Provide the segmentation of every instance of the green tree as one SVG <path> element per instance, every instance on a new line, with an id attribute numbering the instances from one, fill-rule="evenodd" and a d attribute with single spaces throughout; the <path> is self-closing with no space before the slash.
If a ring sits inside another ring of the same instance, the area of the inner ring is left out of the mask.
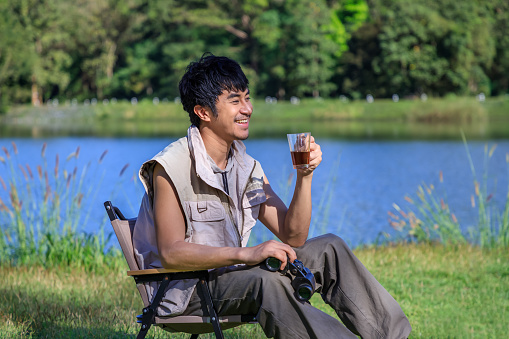
<path id="1" fill-rule="evenodd" d="M 428 0 L 411 1 L 407 0 L 369 0 L 371 22 L 367 24 L 376 29 L 376 33 L 365 37 L 371 40 L 360 45 L 377 45 L 377 53 L 371 55 L 369 65 L 378 80 L 372 83 L 369 76 L 361 79 L 357 86 L 352 86 L 356 80 L 351 77 L 350 67 L 359 67 L 351 62 L 357 59 L 359 55 L 348 55 L 342 60 L 346 77 L 342 88 L 353 91 L 366 91 L 379 96 L 388 96 L 394 93 L 406 95 L 424 93 L 442 95 L 449 93 L 466 94 L 476 94 L 482 91 L 486 93 L 490 91 L 487 70 L 491 67 L 495 51 L 495 41 L 493 37 L 493 20 L 487 1 L 469 0 L 458 2 L 451 0 L 446 0 L 439 2 Z"/>
<path id="2" fill-rule="evenodd" d="M 6 0 L 0 3 L 0 114 L 4 111 L 8 103 L 14 101 L 14 102 L 25 101 L 30 98 L 30 89 L 24 88 L 19 83 L 25 79 L 29 79 L 31 72 L 31 45 L 27 43 L 29 36 L 11 11 Z"/>
<path id="3" fill-rule="evenodd" d="M 229 1 L 223 0 L 211 1 L 197 0 L 181 4 L 173 9 L 180 15 L 172 17 L 181 25 L 189 26 L 190 30 L 201 32 L 199 41 L 206 50 L 233 57 L 241 61 L 259 95 L 276 95 L 282 98 L 287 94 L 294 95 L 312 95 L 327 94 L 335 87 L 329 80 L 333 73 L 334 55 L 338 47 L 331 39 L 327 39 L 330 25 L 330 11 L 324 1 L 289 1 L 267 0 Z"/>
<path id="4" fill-rule="evenodd" d="M 497 95 L 509 93 L 509 35 L 506 33 L 509 32 L 509 2 L 502 0 L 492 1 L 492 4 L 491 10 L 495 21 L 491 33 L 496 45 L 496 54 L 489 70 L 488 73 L 492 82 L 492 93 Z"/>
<path id="5" fill-rule="evenodd" d="M 286 53 L 284 59 L 286 77 L 284 83 L 290 95 L 311 95 L 315 97 L 322 95 L 327 95 L 336 87 L 330 80 L 333 74 L 334 62 L 333 57 L 340 47 L 325 36 L 331 33 L 326 29 L 330 23 L 330 13 L 324 1 L 285 1 L 287 17 L 284 27 L 285 36 L 280 41 L 280 45 Z"/>
<path id="6" fill-rule="evenodd" d="M 4 11 L 20 24 L 25 43 L 29 46 L 28 54 L 22 58 L 28 60 L 27 64 L 30 69 L 30 78 L 19 80 L 31 84 L 31 94 L 33 104 L 37 104 L 59 92 L 66 89 L 70 81 L 68 69 L 72 61 L 69 52 L 74 46 L 69 34 L 72 30 L 73 26 L 72 18 L 66 14 L 72 12 L 71 4 L 63 0 L 46 0 L 42 1 L 30 0 L 12 0 Z"/>
<path id="7" fill-rule="evenodd" d="M 353 32 L 357 31 L 368 18 L 369 14 L 369 9 L 367 3 L 363 0 L 345 0 L 337 2 L 333 2 L 330 9 L 331 17 L 331 21 L 328 27 L 330 33 L 329 38 L 338 45 L 338 49 L 336 53 L 336 57 L 340 57 L 342 53 L 348 50 L 348 42 L 351 38 Z"/>
<path id="8" fill-rule="evenodd" d="M 390 80 L 383 74 L 376 74 L 373 65 L 373 59 L 381 54 L 380 44 L 378 39 L 381 29 L 381 23 L 378 21 L 369 21 L 361 26 L 359 29 L 352 33 L 352 37 L 348 42 L 348 51 L 344 52 L 338 62 L 338 71 L 333 80 L 339 85 L 339 94 L 347 94 L 354 99 L 358 99 L 363 95 L 369 93 L 378 96 L 385 96 L 389 94 L 386 90 L 387 84 Z"/>
<path id="9" fill-rule="evenodd" d="M 116 67 L 128 58 L 127 51 L 130 45 L 139 41 L 143 36 L 139 31 L 142 26 L 146 24 L 145 1 L 141 0 L 82 0 L 75 3 L 74 9 L 75 27 L 70 33 L 75 45 L 73 52 L 73 63 L 72 67 L 73 78 L 68 95 L 83 97 L 88 97 L 92 96 L 101 99 L 112 94 L 119 94 L 116 90 L 114 77 L 116 72 L 123 67 Z M 145 61 L 142 57 L 138 55 L 140 64 Z"/>

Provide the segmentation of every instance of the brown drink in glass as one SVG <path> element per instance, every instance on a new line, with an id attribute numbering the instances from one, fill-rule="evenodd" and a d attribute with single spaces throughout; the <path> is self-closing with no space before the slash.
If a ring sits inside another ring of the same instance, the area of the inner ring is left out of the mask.
<path id="1" fill-rule="evenodd" d="M 309 168 L 310 152 L 310 135 L 309 131 L 304 133 L 287 134 L 290 149 L 293 166 L 296 169 Z"/>
<path id="2" fill-rule="evenodd" d="M 310 152 L 308 151 L 295 151 L 291 152 L 292 161 L 294 168 L 307 168 L 309 165 Z"/>

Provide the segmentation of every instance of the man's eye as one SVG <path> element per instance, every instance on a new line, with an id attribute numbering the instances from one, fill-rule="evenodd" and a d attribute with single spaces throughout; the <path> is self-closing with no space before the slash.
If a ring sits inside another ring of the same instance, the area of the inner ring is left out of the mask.
<path id="1" fill-rule="evenodd" d="M 246 101 L 250 101 L 250 97 L 248 97 L 247 96 Z"/>

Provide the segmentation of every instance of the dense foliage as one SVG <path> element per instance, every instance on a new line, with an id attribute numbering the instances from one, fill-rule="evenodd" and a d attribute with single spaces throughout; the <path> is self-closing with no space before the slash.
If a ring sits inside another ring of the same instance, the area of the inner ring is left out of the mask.
<path id="1" fill-rule="evenodd" d="M 449 94 L 470 95 L 481 93 L 497 95 L 508 92 L 509 63 L 509 3 L 505 0 L 484 0 L 444 1 L 420 0 L 193 0 L 188 1 L 136 0 L 1 0 L 0 8 L 0 107 L 8 103 L 42 103 L 50 99 L 69 100 L 144 97 L 174 98 L 178 95 L 177 82 L 189 62 L 198 58 L 206 51 L 235 58 L 241 63 L 250 80 L 253 93 L 259 97 L 270 96 L 285 99 L 295 96 L 337 96 L 342 94 L 356 98 L 371 94 L 377 97 L 390 97 L 394 92 L 402 96 L 428 95 L 441 96 Z"/>

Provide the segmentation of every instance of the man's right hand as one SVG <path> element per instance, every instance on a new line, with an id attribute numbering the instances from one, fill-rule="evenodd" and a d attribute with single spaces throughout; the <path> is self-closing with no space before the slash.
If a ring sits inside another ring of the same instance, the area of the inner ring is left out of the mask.
<path id="1" fill-rule="evenodd" d="M 256 246 L 242 248 L 241 261 L 248 265 L 254 265 L 258 264 L 266 259 L 270 257 L 274 257 L 281 261 L 281 265 L 280 269 L 284 269 L 287 265 L 287 261 L 293 262 L 297 258 L 295 252 L 292 247 L 288 245 L 278 241 L 273 240 L 269 240 L 260 244 Z"/>

